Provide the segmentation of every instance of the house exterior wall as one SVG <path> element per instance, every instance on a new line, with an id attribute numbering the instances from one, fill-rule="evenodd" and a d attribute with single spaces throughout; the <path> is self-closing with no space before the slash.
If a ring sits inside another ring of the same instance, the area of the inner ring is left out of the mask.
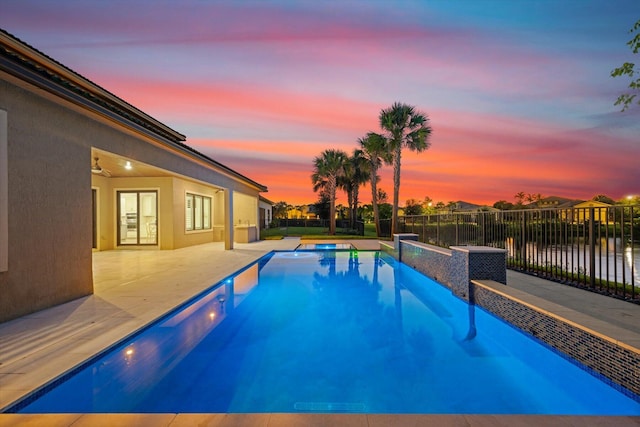
<path id="1" fill-rule="evenodd" d="M 5 272 L 8 268 L 8 227 L 7 218 L 8 196 L 8 184 L 7 161 L 7 115 L 5 110 L 0 109 L 0 272 Z"/>
<path id="2" fill-rule="evenodd" d="M 110 196 L 112 192 L 110 181 L 106 177 L 92 175 L 91 179 L 92 183 L 92 189 L 97 190 L 97 245 L 96 250 L 105 250 L 115 248 L 115 238 L 112 234 L 112 230 L 116 227 L 115 222 L 115 207 L 114 202 Z"/>
<path id="3" fill-rule="evenodd" d="M 136 190 L 149 190 L 158 192 L 158 245 L 160 249 L 176 249 L 211 242 L 222 241 L 225 217 L 224 197 L 221 190 L 211 186 L 191 181 L 173 177 L 123 178 L 106 178 L 102 176 L 92 176 L 92 188 L 98 190 L 98 250 L 109 250 L 118 248 L 117 239 L 117 191 Z M 208 230 L 185 231 L 185 199 L 186 193 L 210 197 L 212 201 L 212 228 Z M 234 217 L 245 224 L 254 212 L 256 197 L 240 194 L 234 194 L 236 199 Z"/>
<path id="4" fill-rule="evenodd" d="M 216 191 L 214 188 L 189 181 L 173 178 L 173 207 L 174 205 L 172 225 L 174 232 L 174 249 L 215 241 L 222 241 L 222 236 L 218 233 L 214 233 L 215 227 L 214 217 L 219 210 L 214 209 L 217 202 L 215 197 Z M 208 230 L 202 230 L 186 231 L 185 220 L 186 211 L 185 198 L 187 192 L 212 198 L 212 228 Z M 214 234 L 216 234 L 217 239 L 214 239 Z"/>
<path id="5" fill-rule="evenodd" d="M 0 71 L 0 107 L 7 119 L 7 236 L 7 271 L 0 271 L 0 322 L 5 321 L 93 293 L 92 256 L 92 188 L 98 189 L 98 251 L 117 248 L 115 192 L 119 189 L 157 189 L 161 220 L 158 232 L 160 249 L 172 249 L 215 240 L 214 234 L 223 239 L 227 219 L 223 201 L 225 192 L 237 192 L 245 198 L 254 200 L 247 209 L 241 207 L 247 203 L 238 203 L 241 209 L 257 212 L 259 189 L 243 182 L 226 173 L 214 170 L 205 162 L 190 158 L 161 141 L 28 85 Z M 130 158 L 170 171 L 180 178 L 105 178 L 92 175 L 90 169 L 93 148 Z M 217 194 L 213 203 L 215 231 L 186 235 L 184 227 L 184 188 L 194 188 L 200 193 L 212 193 L 212 185 L 225 189 Z M 176 197 L 176 182 L 182 190 Z"/>
<path id="6" fill-rule="evenodd" d="M 91 294 L 93 290 L 92 264 L 93 228 L 92 188 L 98 196 L 97 250 L 117 248 L 116 192 L 120 189 L 157 190 L 159 215 L 158 249 L 171 249 L 217 240 L 224 240 L 226 249 L 233 249 L 234 194 L 242 195 L 238 203 L 239 215 L 257 222 L 257 206 L 259 194 L 265 187 L 184 145 L 185 137 L 49 58 L 0 30 L 0 165 L 4 167 L 0 179 L 0 279 L 0 322 Z M 105 152 L 112 156 L 126 158 L 163 171 L 164 177 L 110 178 L 93 175 L 90 169 L 95 152 Z M 185 192 L 191 189 L 196 193 L 213 195 L 214 231 L 185 233 Z"/>
<path id="7" fill-rule="evenodd" d="M 7 111 L 7 154 L 8 196 L 7 216 L 8 230 L 8 270 L 0 273 L 0 322 L 80 297 L 91 294 L 93 290 L 92 267 L 92 243 L 91 180 L 86 168 L 90 157 L 90 147 L 86 140 L 94 125 L 75 113 L 61 108 L 49 101 L 0 79 L 0 109 Z"/>
<path id="8" fill-rule="evenodd" d="M 99 176 L 92 176 L 92 188 L 98 188 L 98 239 L 99 243 L 98 250 L 109 250 L 117 248 L 117 228 L 119 224 L 117 220 L 117 191 L 136 190 L 158 191 L 158 216 L 160 220 L 158 224 L 158 245 L 160 249 L 173 249 L 174 229 L 171 219 L 174 215 L 173 210 L 172 195 L 173 179 L 169 177 L 144 177 L 122 178 L 107 178 Z"/>

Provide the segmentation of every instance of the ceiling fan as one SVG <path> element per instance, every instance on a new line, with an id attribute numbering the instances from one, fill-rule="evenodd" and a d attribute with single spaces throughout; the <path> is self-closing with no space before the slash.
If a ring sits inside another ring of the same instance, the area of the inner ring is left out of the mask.
<path id="1" fill-rule="evenodd" d="M 110 177 L 112 175 L 111 174 L 108 170 L 104 169 L 99 165 L 98 160 L 99 162 L 99 157 L 94 157 L 94 163 L 91 168 L 91 173 L 101 175 L 106 177 Z"/>

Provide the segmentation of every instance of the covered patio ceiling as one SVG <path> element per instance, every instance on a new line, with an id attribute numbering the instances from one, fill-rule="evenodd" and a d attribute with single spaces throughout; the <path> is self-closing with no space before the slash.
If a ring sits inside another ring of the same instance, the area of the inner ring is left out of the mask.
<path id="1" fill-rule="evenodd" d="M 89 167 L 94 168 L 97 156 L 98 160 L 98 164 L 104 172 L 103 174 L 96 173 L 96 175 L 100 175 L 113 178 L 122 177 L 163 177 L 176 176 L 177 174 L 149 165 L 145 163 L 102 150 L 91 149 L 91 161 Z M 131 167 L 127 170 L 127 162 L 129 162 Z"/>

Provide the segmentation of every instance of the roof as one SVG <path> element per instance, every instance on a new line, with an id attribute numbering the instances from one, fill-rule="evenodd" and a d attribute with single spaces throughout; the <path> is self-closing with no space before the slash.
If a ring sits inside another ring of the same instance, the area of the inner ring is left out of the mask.
<path id="1" fill-rule="evenodd" d="M 500 210 L 486 205 L 480 205 L 464 201 L 455 202 L 456 207 L 455 207 L 454 211 L 459 212 L 470 212 L 491 211 L 498 211 Z"/>
<path id="2" fill-rule="evenodd" d="M 260 201 L 270 205 L 272 206 L 276 204 L 275 203 L 267 199 L 261 195 L 260 194 L 259 199 Z"/>
<path id="3" fill-rule="evenodd" d="M 22 80 L 26 81 L 60 97 L 94 111 L 112 118 L 160 139 L 166 143 L 223 171 L 257 188 L 261 191 L 267 191 L 267 187 L 258 183 L 185 144 L 185 136 L 140 110 L 93 82 L 0 28 L 0 69 Z"/>
<path id="4" fill-rule="evenodd" d="M 590 200 L 587 201 L 585 201 L 577 203 L 572 207 L 576 208 L 580 208 L 595 207 L 599 208 L 604 207 L 609 207 L 614 205 L 598 201 Z"/>
<path id="5" fill-rule="evenodd" d="M 580 200 L 575 200 L 561 197 L 557 196 L 549 196 L 536 201 L 525 206 L 535 208 L 543 208 L 547 207 L 560 208 L 568 208 L 573 206 L 584 201 Z"/>

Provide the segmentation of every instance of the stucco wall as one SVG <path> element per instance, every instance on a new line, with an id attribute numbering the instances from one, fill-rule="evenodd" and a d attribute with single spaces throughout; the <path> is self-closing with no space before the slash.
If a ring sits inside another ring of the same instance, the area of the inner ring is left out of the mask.
<path id="1" fill-rule="evenodd" d="M 108 250 L 117 248 L 117 196 L 117 191 L 129 190 L 158 191 L 158 241 L 160 249 L 173 249 L 174 239 L 173 210 L 174 208 L 172 198 L 173 177 L 143 177 L 121 178 L 108 178 L 92 175 L 92 188 L 98 188 L 98 233 L 99 245 L 98 250 Z"/>
<path id="2" fill-rule="evenodd" d="M 0 322 L 92 293 L 92 247 L 91 183 L 87 168 L 91 149 L 87 142 L 94 124 L 75 113 L 61 108 L 50 102 L 0 80 L 0 108 L 7 111 L 8 126 L 8 271 L 0 273 Z"/>
<path id="3" fill-rule="evenodd" d="M 234 192 L 234 198 L 233 202 L 234 212 L 234 225 L 251 225 L 256 226 L 258 223 L 258 198 L 237 192 Z"/>
<path id="4" fill-rule="evenodd" d="M 185 196 L 187 192 L 212 198 L 212 224 L 215 223 L 215 215 L 217 211 L 215 207 L 217 201 L 214 196 L 216 192 L 213 188 L 189 181 L 178 179 L 174 179 L 173 192 L 173 199 L 174 213 L 173 217 L 174 241 L 174 248 L 180 248 L 214 241 L 214 230 L 202 230 L 186 231 L 185 226 L 185 216 L 186 212 L 185 201 Z"/>

